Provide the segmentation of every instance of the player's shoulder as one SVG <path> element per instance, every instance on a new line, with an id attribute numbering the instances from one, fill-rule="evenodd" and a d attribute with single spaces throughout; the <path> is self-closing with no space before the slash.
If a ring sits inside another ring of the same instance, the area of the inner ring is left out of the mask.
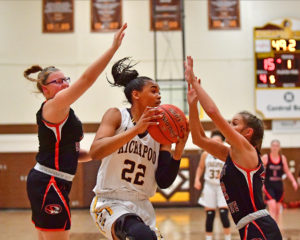
<path id="1" fill-rule="evenodd" d="M 119 108 L 113 107 L 108 109 L 107 109 L 103 116 L 103 117 L 102 121 L 109 120 L 107 121 L 112 121 L 117 120 L 117 121 L 121 119 L 121 113 Z"/>

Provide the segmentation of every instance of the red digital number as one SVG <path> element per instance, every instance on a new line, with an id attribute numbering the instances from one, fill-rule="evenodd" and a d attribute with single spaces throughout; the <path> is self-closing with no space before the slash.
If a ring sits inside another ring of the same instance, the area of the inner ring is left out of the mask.
<path id="1" fill-rule="evenodd" d="M 263 66 L 264 70 L 270 71 L 274 71 L 275 70 L 275 66 L 274 59 L 272 58 L 266 58 L 265 60 L 264 58 Z"/>
<path id="2" fill-rule="evenodd" d="M 267 83 L 267 75 L 265 74 L 260 74 L 259 76 L 259 80 L 265 84 Z"/>

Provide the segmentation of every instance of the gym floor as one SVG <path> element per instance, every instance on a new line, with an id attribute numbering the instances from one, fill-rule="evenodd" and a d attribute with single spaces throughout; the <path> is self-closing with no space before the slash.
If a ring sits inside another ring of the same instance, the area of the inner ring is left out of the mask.
<path id="1" fill-rule="evenodd" d="M 205 213 L 204 209 L 199 207 L 200 208 L 156 208 L 157 222 L 157 226 L 163 235 L 165 240 L 195 240 L 204 239 Z M 17 239 L 28 240 L 38 239 L 33 225 L 31 222 L 31 210 L 0 210 L 0 218 L 1 240 L 13 240 Z M 104 240 L 91 218 L 89 213 L 89 209 L 74 209 L 72 212 L 72 225 L 70 237 L 70 240 Z M 300 208 L 296 209 L 284 209 L 282 215 L 279 225 L 283 235 L 283 240 L 300 240 Z M 222 227 L 218 213 L 215 218 L 214 229 L 214 240 L 223 240 Z M 232 232 L 232 240 L 236 240 L 240 239 L 237 231 L 232 221 L 231 220 Z"/>

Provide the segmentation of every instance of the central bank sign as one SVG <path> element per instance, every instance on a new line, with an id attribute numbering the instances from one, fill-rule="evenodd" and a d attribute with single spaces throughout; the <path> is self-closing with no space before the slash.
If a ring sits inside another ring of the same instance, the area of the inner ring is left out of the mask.
<path id="1" fill-rule="evenodd" d="M 256 110 L 263 115 L 264 119 L 293 119 L 300 118 L 300 89 L 295 88 L 295 89 L 256 89 Z"/>

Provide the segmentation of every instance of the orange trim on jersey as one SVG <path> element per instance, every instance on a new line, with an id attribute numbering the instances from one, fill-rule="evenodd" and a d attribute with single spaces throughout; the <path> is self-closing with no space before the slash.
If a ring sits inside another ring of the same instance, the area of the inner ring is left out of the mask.
<path id="1" fill-rule="evenodd" d="M 54 232 L 63 231 L 67 231 L 65 229 L 66 225 L 66 223 L 64 227 L 65 228 L 51 229 L 42 228 L 35 226 L 35 228 L 41 231 Z"/>
<path id="2" fill-rule="evenodd" d="M 268 192 L 266 188 L 264 187 L 266 186 L 263 186 L 263 190 L 265 194 L 268 199 L 268 200 L 272 200 L 273 198 Z"/>
<path id="3" fill-rule="evenodd" d="M 56 128 L 57 140 L 55 144 L 55 166 L 56 170 L 60 171 L 59 170 L 59 150 L 60 136 L 59 125 L 58 127 L 54 127 Z"/>
<path id="4" fill-rule="evenodd" d="M 57 140 L 55 144 L 55 169 L 59 171 L 59 149 L 60 137 L 61 139 L 60 134 L 60 125 L 66 121 L 69 116 L 69 114 L 68 113 L 64 120 L 56 124 L 50 123 L 45 120 L 42 120 L 45 125 L 49 127 L 54 127 L 55 129 L 56 134 L 57 138 Z"/>
<path id="5" fill-rule="evenodd" d="M 46 124 L 46 125 L 51 127 L 55 127 L 62 124 L 69 116 L 69 112 L 67 115 L 61 122 L 57 123 L 53 123 L 49 122 L 44 119 L 41 120 Z"/>
<path id="6" fill-rule="evenodd" d="M 282 202 L 284 197 L 284 193 L 282 193 L 282 195 L 278 202 Z"/>
<path id="7" fill-rule="evenodd" d="M 67 203 L 64 197 L 59 189 L 59 188 L 56 183 L 54 176 L 51 176 L 50 180 L 48 184 L 44 194 L 43 201 L 41 208 L 41 210 L 44 206 L 44 205 L 46 198 L 47 195 L 51 186 L 53 186 L 55 190 L 59 196 L 68 214 L 68 216 L 71 224 L 71 217 L 69 208 Z M 66 227 L 66 224 L 65 225 Z"/>
<path id="8" fill-rule="evenodd" d="M 258 170 L 261 166 L 261 164 L 258 164 L 260 165 L 256 168 L 252 169 L 248 169 L 241 166 L 231 159 L 234 164 L 235 165 L 239 167 L 237 168 L 240 168 L 245 171 L 248 172 L 254 171 Z"/>
<path id="9" fill-rule="evenodd" d="M 249 225 L 248 223 L 245 228 L 244 235 L 244 236 L 243 240 L 247 240 L 248 227 Z"/>
<path id="10" fill-rule="evenodd" d="M 250 174 L 250 172 L 247 172 L 247 177 L 249 184 L 249 189 L 250 197 L 252 204 L 252 205 L 254 209 L 254 211 L 257 211 L 257 209 L 255 205 L 254 199 L 254 195 L 252 185 L 252 180 Z"/>
<path id="11" fill-rule="evenodd" d="M 282 160 L 282 157 L 279 153 L 279 161 L 277 163 L 273 161 L 272 156 L 271 158 L 271 154 L 269 154 L 269 158 L 272 164 L 276 165 L 280 164 Z"/>
<path id="12" fill-rule="evenodd" d="M 247 179 L 249 188 L 249 191 L 250 197 L 254 211 L 258 211 L 257 210 L 254 200 L 254 196 L 252 184 L 252 181 L 250 173 L 254 171 L 257 171 L 261 166 L 261 164 L 259 164 L 259 166 L 257 168 L 253 169 L 247 169 L 243 167 L 240 166 L 232 160 L 232 161 L 234 164 L 235 165 L 239 168 L 245 171 L 247 175 Z"/>
<path id="13" fill-rule="evenodd" d="M 267 240 L 267 239 L 264 234 L 260 227 L 259 226 L 255 221 L 252 221 L 252 222 L 257 228 L 260 232 L 264 239 Z"/>

